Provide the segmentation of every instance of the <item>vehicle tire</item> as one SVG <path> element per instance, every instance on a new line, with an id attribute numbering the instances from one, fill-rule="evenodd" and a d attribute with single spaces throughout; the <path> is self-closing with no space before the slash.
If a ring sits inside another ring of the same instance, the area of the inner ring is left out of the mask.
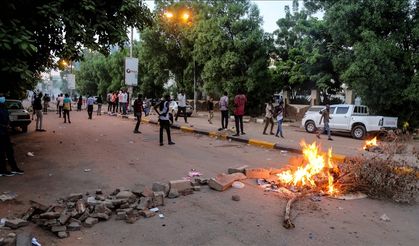
<path id="1" fill-rule="evenodd" d="M 305 124 L 305 130 L 310 133 L 314 133 L 316 130 L 316 126 L 314 122 L 314 121 L 309 120 L 309 122 L 308 120 Z"/>
<path id="2" fill-rule="evenodd" d="M 365 127 L 362 125 L 357 125 L 353 127 L 351 133 L 352 137 L 356 139 L 364 139 L 366 137 L 367 133 Z"/>

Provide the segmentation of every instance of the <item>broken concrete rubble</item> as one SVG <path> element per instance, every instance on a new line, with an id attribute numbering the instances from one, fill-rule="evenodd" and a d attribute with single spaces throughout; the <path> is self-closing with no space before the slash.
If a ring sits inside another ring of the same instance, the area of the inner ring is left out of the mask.
<path id="1" fill-rule="evenodd" d="M 28 221 L 17 218 L 13 219 L 9 219 L 5 221 L 5 226 L 10 228 L 15 229 L 28 225 L 29 222 Z"/>
<path id="2" fill-rule="evenodd" d="M 175 189 L 179 192 L 186 191 L 184 190 L 192 189 L 192 186 L 190 181 L 188 180 L 174 180 L 169 182 L 170 189 Z"/>
<path id="3" fill-rule="evenodd" d="M 240 173 L 235 173 L 231 174 L 223 174 L 217 175 L 215 178 L 211 178 L 208 183 L 208 184 L 210 187 L 211 188 L 218 191 L 223 191 L 231 187 L 232 183 L 236 181 L 246 179 L 246 177 L 244 174 Z"/>
<path id="4" fill-rule="evenodd" d="M 247 178 L 252 179 L 265 179 L 269 178 L 271 174 L 270 175 L 270 170 L 263 168 L 247 168 L 245 169 L 245 173 L 247 177 Z"/>
<path id="5" fill-rule="evenodd" d="M 242 165 L 244 166 L 236 167 L 232 167 L 228 168 L 228 174 L 239 173 L 245 173 L 245 169 L 248 168 L 248 165 Z"/>

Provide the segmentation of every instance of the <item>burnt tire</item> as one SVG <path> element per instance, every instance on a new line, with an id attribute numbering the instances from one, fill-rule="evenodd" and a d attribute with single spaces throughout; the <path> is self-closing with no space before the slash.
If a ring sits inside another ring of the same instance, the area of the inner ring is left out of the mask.
<path id="1" fill-rule="evenodd" d="M 306 122 L 305 125 L 305 130 L 310 133 L 315 133 L 317 128 L 316 127 L 315 123 L 313 123 L 315 122 L 310 120 Z"/>
<path id="2" fill-rule="evenodd" d="M 352 128 L 351 133 L 352 137 L 356 139 L 360 139 L 360 140 L 365 138 L 367 136 L 367 132 L 365 127 L 362 125 L 357 125 Z"/>

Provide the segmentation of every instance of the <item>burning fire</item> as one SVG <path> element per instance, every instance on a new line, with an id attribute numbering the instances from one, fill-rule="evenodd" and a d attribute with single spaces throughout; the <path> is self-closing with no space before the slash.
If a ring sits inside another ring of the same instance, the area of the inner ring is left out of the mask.
<path id="1" fill-rule="evenodd" d="M 377 137 L 372 138 L 374 139 L 368 140 L 365 142 L 365 147 L 364 145 L 363 149 L 366 150 L 374 146 L 377 146 Z"/>
<path id="2" fill-rule="evenodd" d="M 300 144 L 303 149 L 303 164 L 277 174 L 280 182 L 284 184 L 302 188 L 312 188 L 319 189 L 329 194 L 334 194 L 338 193 L 338 189 L 334 185 L 334 179 L 333 174 L 338 172 L 336 167 L 334 167 L 332 160 L 332 151 L 330 148 L 327 153 L 321 153 L 318 146 L 315 141 L 311 144 L 306 144 L 303 140 Z"/>

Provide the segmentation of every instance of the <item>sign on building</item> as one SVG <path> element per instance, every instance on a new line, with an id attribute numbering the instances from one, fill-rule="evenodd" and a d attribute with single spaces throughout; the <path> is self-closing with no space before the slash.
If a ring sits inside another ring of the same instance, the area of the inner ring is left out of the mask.
<path id="1" fill-rule="evenodd" d="M 69 74 L 67 75 L 68 89 L 73 90 L 75 89 L 75 75 L 73 74 Z"/>
<path id="2" fill-rule="evenodd" d="M 139 62 L 137 58 L 126 57 L 125 60 L 125 84 L 129 86 L 137 86 L 138 84 L 138 62 Z"/>

